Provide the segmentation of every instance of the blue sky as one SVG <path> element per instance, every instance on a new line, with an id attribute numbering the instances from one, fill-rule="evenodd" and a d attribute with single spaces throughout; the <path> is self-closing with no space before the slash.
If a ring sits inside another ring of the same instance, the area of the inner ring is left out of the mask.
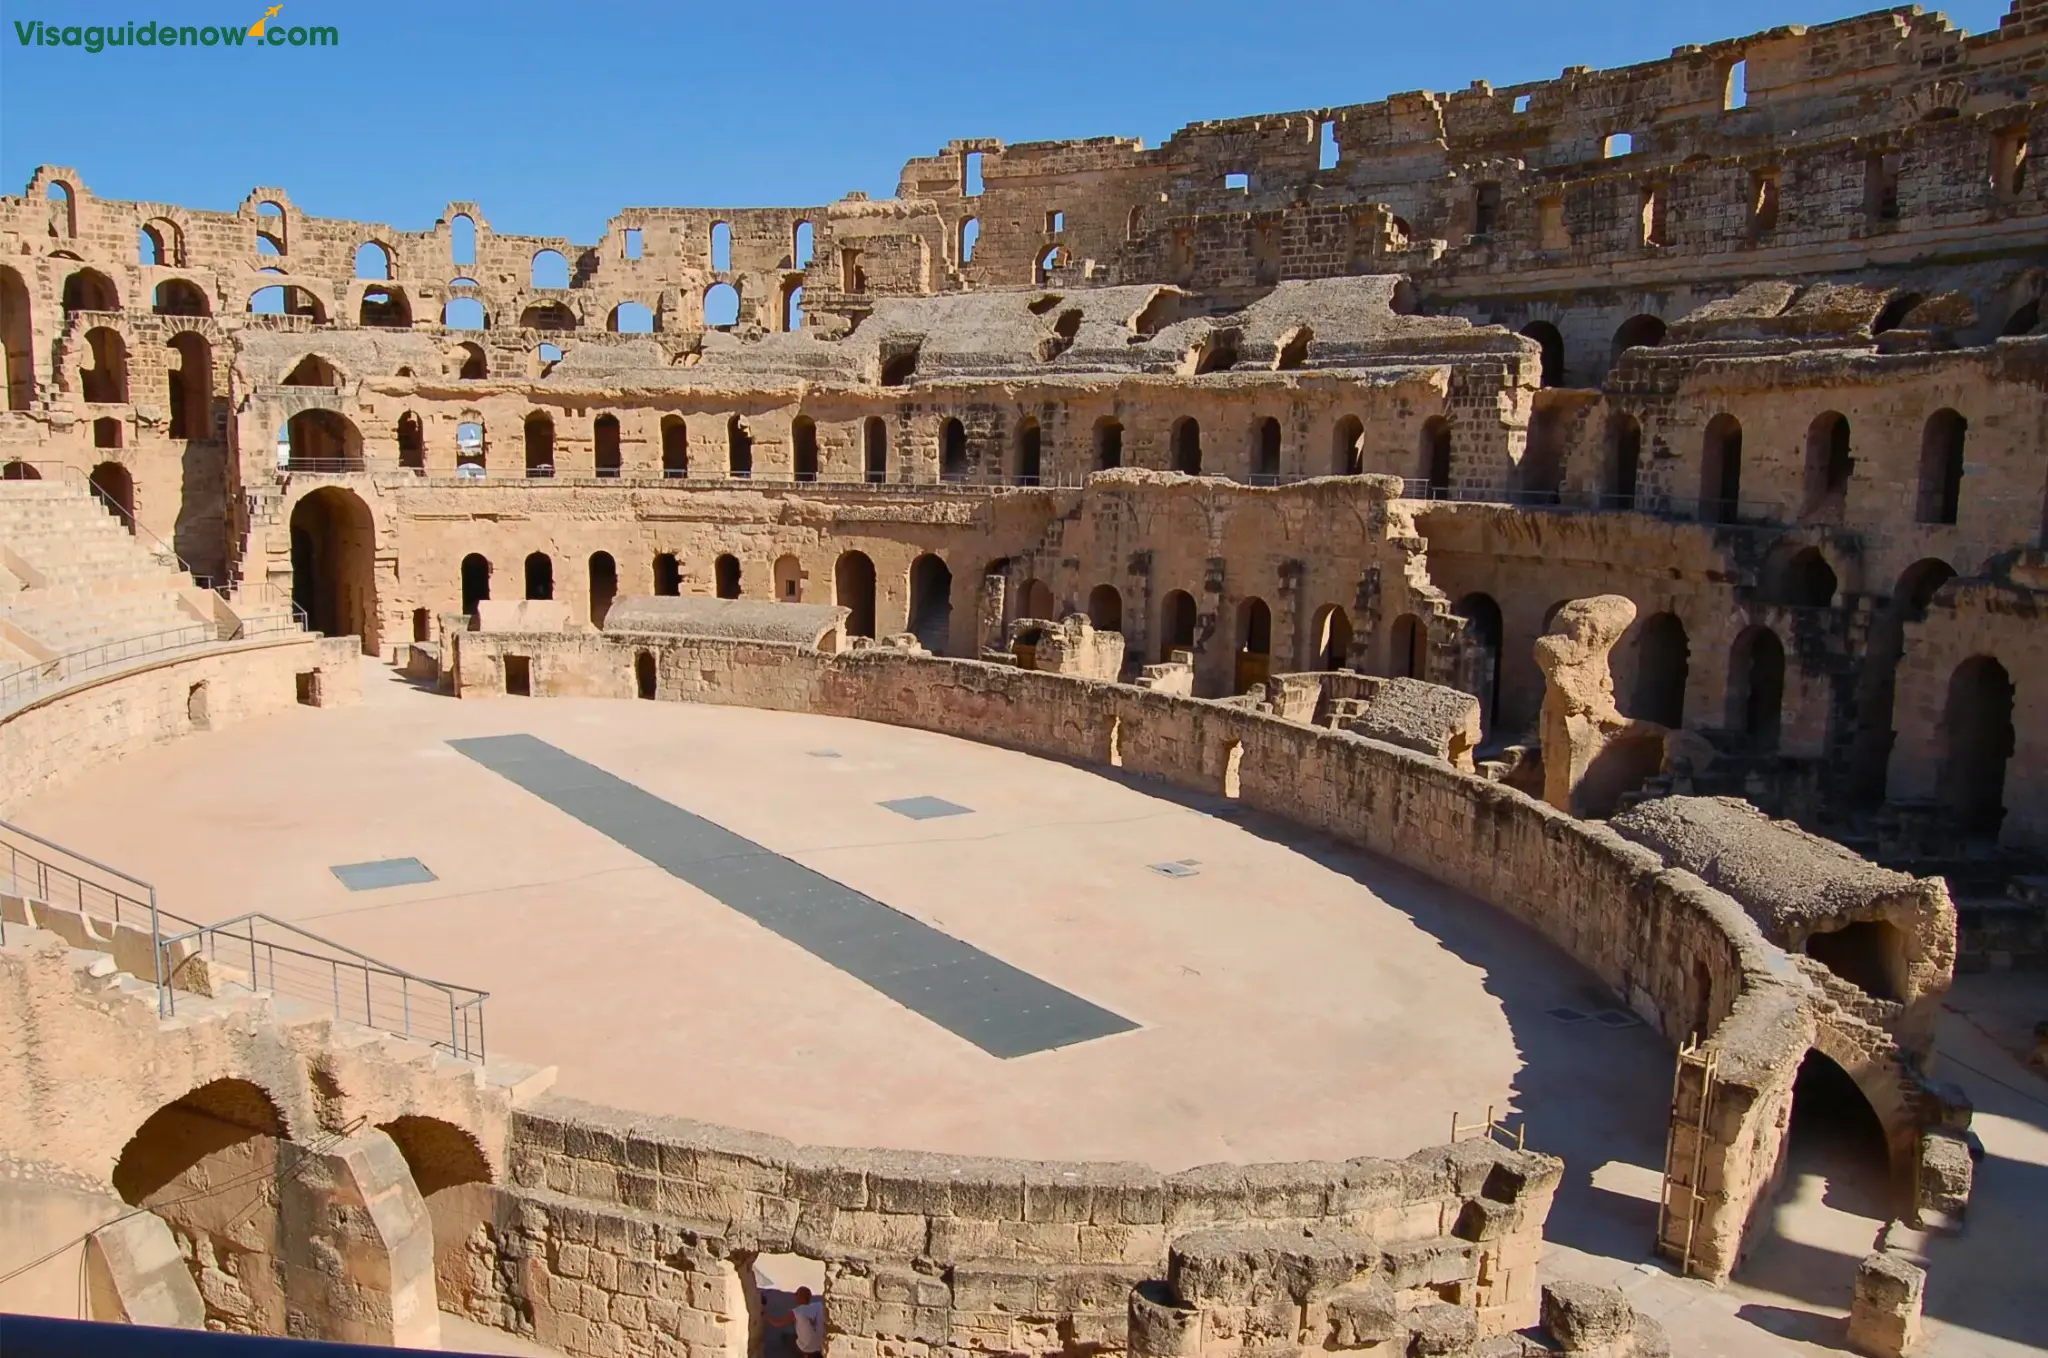
<path id="1" fill-rule="evenodd" d="M 528 3 L 524 0 L 287 0 L 274 23 L 335 25 L 338 49 L 106 51 L 18 46 L 15 24 L 253 23 L 271 0 L 115 0 L 111 3 L 0 0 L 0 188 L 19 193 L 37 163 L 73 164 L 97 194 L 230 209 L 256 184 L 282 185 L 303 210 L 424 230 L 450 199 L 476 199 L 498 229 L 594 240 L 610 212 L 627 205 L 809 205 L 858 189 L 888 195 L 903 161 L 963 135 L 1022 140 L 1134 134 L 1152 145 L 1189 120 L 1369 101 L 1393 91 L 1554 78 L 1566 65 L 1614 66 L 1666 56 L 1674 46 L 1847 16 L 1879 6 L 1818 0 L 1595 0 L 1277 5 L 1145 0 L 1070 6 L 904 0 L 885 5 L 761 3 Z M 1943 7 L 1953 23 L 1974 32 L 1994 28 L 2007 0 L 1968 0 Z"/>

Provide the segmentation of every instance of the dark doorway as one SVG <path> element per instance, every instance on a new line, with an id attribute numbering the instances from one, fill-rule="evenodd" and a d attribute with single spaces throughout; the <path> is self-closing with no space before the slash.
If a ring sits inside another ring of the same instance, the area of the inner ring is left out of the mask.
<path id="1" fill-rule="evenodd" d="M 1653 615 L 1642 623 L 1636 643 L 1636 673 L 1629 715 L 1675 729 L 1683 726 L 1685 694 L 1689 676 L 1689 639 L 1683 623 L 1675 614 L 1666 612 Z"/>
<path id="2" fill-rule="evenodd" d="M 489 560 L 481 554 L 466 555 L 461 564 L 461 579 L 463 612 L 473 618 L 477 614 L 479 602 L 489 600 L 492 569 Z"/>
<path id="3" fill-rule="evenodd" d="M 739 598 L 741 594 L 741 564 L 736 556 L 729 554 L 721 554 L 714 561 L 715 592 L 718 598 L 730 600 Z"/>
<path id="4" fill-rule="evenodd" d="M 618 580 L 616 563 L 611 554 L 601 551 L 591 555 L 588 561 L 589 615 L 592 625 L 601 628 L 616 597 Z"/>
<path id="5" fill-rule="evenodd" d="M 89 484 L 102 506 L 122 520 L 130 532 L 134 532 L 134 491 L 132 475 L 124 465 L 116 462 L 106 462 L 94 467 L 89 476 Z"/>
<path id="6" fill-rule="evenodd" d="M 305 611 L 311 628 L 328 636 L 359 636 L 364 654 L 379 653 L 374 572 L 375 532 L 370 510 L 356 494 L 336 487 L 324 487 L 302 498 L 293 509 L 290 522 L 294 601 Z"/>
<path id="7" fill-rule="evenodd" d="M 1175 650 L 1194 650 L 1197 621 L 1197 610 L 1194 598 L 1186 591 L 1174 590 L 1163 599 L 1161 614 L 1159 659 L 1162 663 L 1170 660 Z"/>
<path id="8" fill-rule="evenodd" d="M 834 572 L 835 602 L 849 610 L 845 625 L 847 636 L 875 637 L 875 613 L 876 573 L 871 559 L 864 552 L 847 551 L 838 558 Z"/>
<path id="9" fill-rule="evenodd" d="M 533 552 L 527 557 L 524 564 L 525 586 L 525 598 L 529 600 L 551 600 L 553 596 L 553 569 L 551 556 L 543 552 Z"/>
<path id="10" fill-rule="evenodd" d="M 655 557 L 653 563 L 654 591 L 657 596 L 672 597 L 680 595 L 681 575 L 679 558 L 673 553 L 661 553 Z"/>
<path id="11" fill-rule="evenodd" d="M 1464 620 L 1460 687 L 1480 700 L 1483 732 L 1490 738 L 1494 733 L 1498 704 L 1504 623 L 1500 607 L 1488 594 L 1476 593 L 1460 599 L 1453 612 Z"/>
<path id="12" fill-rule="evenodd" d="M 1749 737 L 1756 749 L 1769 750 L 1777 748 L 1780 732 L 1785 674 L 1785 658 L 1782 643 L 1768 627 L 1752 626 L 1739 635 L 1732 649 L 1729 690 L 1731 725 Z"/>
<path id="13" fill-rule="evenodd" d="M 1940 768 L 1940 793 L 1963 835 L 1996 840 L 2006 812 L 2004 796 L 2009 759 L 2015 750 L 2014 685 L 2005 667 L 1993 657 L 1977 656 L 1963 662 L 1951 676 L 1941 728 L 1943 747 Z"/>
<path id="14" fill-rule="evenodd" d="M 655 657 L 647 649 L 636 652 L 635 665 L 636 692 L 639 699 L 651 700 L 657 698 L 657 671 Z"/>
<path id="15" fill-rule="evenodd" d="M 925 648 L 934 654 L 945 654 L 949 644 L 952 580 L 950 569 L 939 556 L 928 553 L 918 557 L 912 564 L 909 580 L 909 627 Z"/>

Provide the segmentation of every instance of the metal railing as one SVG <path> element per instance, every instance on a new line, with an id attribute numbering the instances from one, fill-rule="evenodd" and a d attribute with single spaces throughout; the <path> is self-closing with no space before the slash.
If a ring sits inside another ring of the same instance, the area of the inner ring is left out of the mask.
<path id="1" fill-rule="evenodd" d="M 158 659 L 176 653 L 304 630 L 305 614 L 294 604 L 289 611 L 241 618 L 232 627 L 219 622 L 196 622 L 154 632 L 100 642 L 0 673 L 0 711 L 8 710 L 92 676 L 125 668 L 141 661 Z"/>
<path id="2" fill-rule="evenodd" d="M 191 954 L 243 972 L 250 987 L 327 1009 L 335 1018 L 418 1039 L 462 1059 L 481 1062 L 485 1056 L 483 1005 L 488 992 L 429 979 L 406 972 L 266 914 L 251 913 L 220 923 L 196 927 L 161 940 L 160 953 L 174 952 L 189 944 Z M 176 974 L 162 989 L 169 1013 L 176 1013 Z M 189 958 L 180 958 L 178 968 L 191 966 Z"/>
<path id="3" fill-rule="evenodd" d="M 160 911 L 153 885 L 111 866 L 85 856 L 5 820 L 0 820 L 0 884 L 7 892 L 53 906 L 71 905 L 83 917 L 149 930 L 152 939 L 160 939 L 163 919 L 182 925 L 191 923 Z M 160 945 L 154 949 L 154 982 L 159 986 L 159 1014 L 169 1013 L 164 997 L 163 952 Z M 0 913 L 0 946 L 6 943 L 4 911 Z"/>

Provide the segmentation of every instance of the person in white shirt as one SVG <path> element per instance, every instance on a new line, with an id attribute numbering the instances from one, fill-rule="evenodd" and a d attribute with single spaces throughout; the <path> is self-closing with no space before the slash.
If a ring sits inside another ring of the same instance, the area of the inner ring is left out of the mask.
<path id="1" fill-rule="evenodd" d="M 801 1358 L 821 1358 L 825 1345 L 824 1305 L 822 1298 L 815 1298 L 808 1286 L 799 1286 L 794 1295 L 794 1306 L 783 1316 L 769 1316 L 770 1323 L 778 1326 L 793 1325 L 795 1343 Z"/>

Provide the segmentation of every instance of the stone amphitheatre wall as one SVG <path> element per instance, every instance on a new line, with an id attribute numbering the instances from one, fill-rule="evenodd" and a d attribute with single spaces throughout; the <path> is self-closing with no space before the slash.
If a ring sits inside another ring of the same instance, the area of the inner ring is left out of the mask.
<path id="1" fill-rule="evenodd" d="M 785 646 L 651 636 L 463 634 L 455 637 L 455 691 L 472 699 L 504 694 L 503 656 L 527 656 L 533 695 L 631 697 L 639 652 L 656 658 L 657 697 L 819 713 L 915 727 L 1163 779 L 1176 786 L 1230 797 L 1392 859 L 1508 911 L 1568 951 L 1674 1043 L 1697 1034 L 1718 1052 L 1711 1116 L 1680 1128 L 1674 1208 L 1697 1272 L 1723 1278 L 1733 1267 L 1758 1196 L 1772 1183 L 1789 1123 L 1791 1082 L 1816 1033 L 1816 991 L 1733 900 L 1598 824 L 1576 820 L 1520 793 L 1411 752 L 1239 707 L 996 665 L 869 649 L 837 657 Z M 1694 1181 L 1694 1134 L 1706 1125 Z M 1893 1138 L 1911 1146 L 1909 1117 Z M 1696 1217 L 1689 1184 L 1702 1184 Z M 1900 1111 L 1895 1095 L 1872 1106 Z"/>
<path id="2" fill-rule="evenodd" d="M 309 701 L 327 707 L 357 700 L 362 683 L 354 641 L 299 636 L 284 640 L 244 643 L 166 660 L 74 685 L 0 717 L 0 816 L 94 766 L 199 731 L 210 730 Z M 311 690 L 300 687 L 304 675 L 318 675 Z"/>

